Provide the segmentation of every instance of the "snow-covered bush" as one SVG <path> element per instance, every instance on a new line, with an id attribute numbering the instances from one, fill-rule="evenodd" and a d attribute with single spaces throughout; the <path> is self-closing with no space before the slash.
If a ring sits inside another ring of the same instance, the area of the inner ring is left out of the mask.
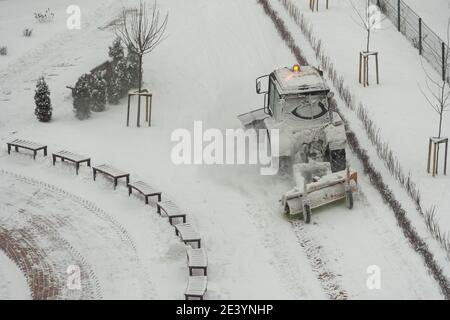
<path id="1" fill-rule="evenodd" d="M 78 119 L 83 120 L 89 118 L 91 113 L 91 92 L 90 88 L 91 76 L 90 74 L 83 74 L 78 80 L 72 92 L 73 100 L 73 106 L 75 114 Z"/>
<path id="2" fill-rule="evenodd" d="M 123 47 L 120 39 L 118 38 L 116 38 L 113 42 L 112 46 L 109 47 L 109 57 L 113 59 L 112 60 L 113 64 L 114 64 L 123 59 L 125 55 L 124 54 L 124 47 Z"/>
<path id="3" fill-rule="evenodd" d="M 35 12 L 34 15 L 35 18 L 38 22 L 43 23 L 52 22 L 54 19 L 54 13 L 49 9 L 51 8 L 47 8 L 45 12 Z"/>
<path id="4" fill-rule="evenodd" d="M 108 89 L 108 101 L 113 104 L 117 104 L 122 97 L 126 94 L 129 88 L 129 81 L 127 75 L 127 62 L 125 58 L 124 58 L 116 62 L 113 68 L 109 86 Z"/>
<path id="5" fill-rule="evenodd" d="M 31 37 L 33 30 L 34 29 L 32 29 L 27 28 L 23 30 L 23 36 L 26 37 Z"/>
<path id="6" fill-rule="evenodd" d="M 108 94 L 108 102 L 112 104 L 116 104 L 119 102 L 120 98 L 124 96 L 129 89 L 127 71 L 127 59 L 125 58 L 124 49 L 120 39 L 116 38 L 113 43 L 111 47 L 109 47 L 109 55 L 112 59 L 111 65 L 111 69 L 110 73 L 107 78 L 108 88 L 107 92 Z"/>
<path id="7" fill-rule="evenodd" d="M 8 52 L 7 46 L 0 46 L 0 55 L 6 56 Z"/>
<path id="8" fill-rule="evenodd" d="M 100 112 L 105 110 L 106 102 L 106 82 L 103 77 L 101 72 L 98 72 L 90 76 L 89 88 L 90 98 L 90 102 L 91 110 L 96 112 Z"/>
<path id="9" fill-rule="evenodd" d="M 38 120 L 43 122 L 47 122 L 51 120 L 52 114 L 52 109 L 50 96 L 50 92 L 48 86 L 45 81 L 44 77 L 40 77 L 36 85 L 35 96 L 34 95 L 35 105 L 35 114 Z"/>
<path id="10" fill-rule="evenodd" d="M 139 68 L 139 57 L 129 46 L 127 49 L 127 71 L 128 87 L 131 88 L 138 88 L 139 84 L 140 71 Z"/>

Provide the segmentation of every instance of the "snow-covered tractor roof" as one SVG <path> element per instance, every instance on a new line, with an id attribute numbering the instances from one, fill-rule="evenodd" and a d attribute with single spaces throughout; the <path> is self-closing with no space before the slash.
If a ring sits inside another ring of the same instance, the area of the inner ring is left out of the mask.
<path id="1" fill-rule="evenodd" d="M 326 84 L 322 76 L 316 68 L 309 66 L 295 66 L 291 69 L 286 67 L 275 70 L 273 73 L 279 94 L 284 95 L 295 94 L 310 93 L 320 91 L 329 91 L 330 89 Z"/>

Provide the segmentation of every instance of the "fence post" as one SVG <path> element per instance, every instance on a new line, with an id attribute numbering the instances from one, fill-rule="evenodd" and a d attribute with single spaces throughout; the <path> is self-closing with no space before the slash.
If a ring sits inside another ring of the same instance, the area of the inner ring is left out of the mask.
<path id="1" fill-rule="evenodd" d="M 446 74 L 445 76 L 446 70 L 445 71 L 446 67 L 445 50 L 445 42 L 442 42 L 442 80 L 445 81 Z"/>
<path id="2" fill-rule="evenodd" d="M 422 55 L 422 49 L 423 51 L 422 42 L 422 18 L 419 17 L 419 54 Z"/>
<path id="3" fill-rule="evenodd" d="M 401 29 L 401 12 L 400 14 L 401 6 L 401 0 L 398 0 L 398 9 L 397 7 L 398 11 L 398 31 L 402 30 Z"/>

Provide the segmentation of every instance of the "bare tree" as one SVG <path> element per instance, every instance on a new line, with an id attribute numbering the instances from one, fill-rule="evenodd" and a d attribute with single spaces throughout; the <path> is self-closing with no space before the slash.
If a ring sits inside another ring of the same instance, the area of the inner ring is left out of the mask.
<path id="1" fill-rule="evenodd" d="M 116 35 L 122 40 L 132 52 L 138 55 L 139 59 L 139 94 L 142 89 L 142 70 L 143 56 L 154 50 L 161 42 L 164 38 L 164 34 L 168 23 L 168 12 L 162 19 L 155 0 L 153 7 L 149 9 L 147 7 L 142 0 L 141 0 L 138 8 L 131 10 L 123 10 L 121 22 L 115 30 Z M 140 106 L 141 100 L 139 95 L 138 98 L 138 125 L 139 127 L 140 111 Z"/>
<path id="2" fill-rule="evenodd" d="M 450 111 L 450 88 L 447 82 L 445 73 L 450 68 L 450 52 L 449 48 L 450 40 L 450 20 L 449 18 L 447 28 L 447 45 L 444 54 L 441 58 L 442 61 L 444 74 L 441 76 L 434 72 L 430 73 L 423 64 L 423 60 L 421 60 L 423 69 L 425 76 L 425 81 L 427 88 L 426 92 L 420 87 L 421 91 L 428 103 L 439 116 L 438 134 L 437 138 L 441 138 L 442 130 L 442 126 L 444 113 Z"/>
<path id="3" fill-rule="evenodd" d="M 369 0 L 364 0 L 364 6 L 362 9 L 358 8 L 353 1 L 354 0 L 349 0 L 350 3 L 357 16 L 357 20 L 352 17 L 356 24 L 362 28 L 366 31 L 366 52 L 370 52 L 370 47 L 371 33 L 373 29 L 379 28 L 379 26 L 384 17 L 381 16 L 381 12 L 375 6 L 370 4 Z"/>

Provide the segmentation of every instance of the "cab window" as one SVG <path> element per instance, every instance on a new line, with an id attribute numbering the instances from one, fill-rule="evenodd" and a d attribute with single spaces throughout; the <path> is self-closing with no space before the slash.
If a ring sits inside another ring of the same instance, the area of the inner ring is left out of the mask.
<path id="1" fill-rule="evenodd" d="M 317 119 L 321 117 L 327 113 L 326 104 L 326 100 L 323 96 L 319 95 L 305 95 L 307 96 L 302 96 L 291 100 L 289 104 L 292 109 L 291 113 L 295 116 L 302 119 L 308 120 Z"/>

